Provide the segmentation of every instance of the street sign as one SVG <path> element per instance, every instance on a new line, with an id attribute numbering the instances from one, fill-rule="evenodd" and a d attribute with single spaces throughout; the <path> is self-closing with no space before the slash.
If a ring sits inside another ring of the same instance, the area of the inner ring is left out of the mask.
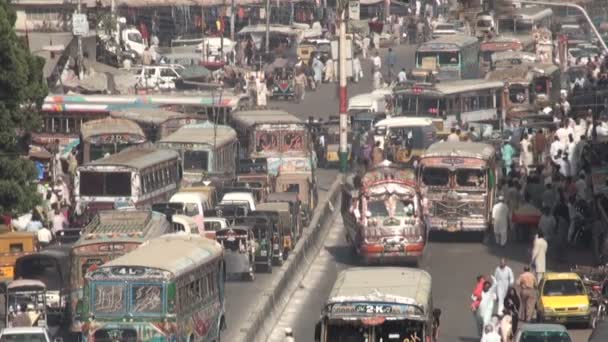
<path id="1" fill-rule="evenodd" d="M 349 3 L 349 10 L 348 15 L 349 19 L 354 20 L 360 20 L 360 1 L 358 0 L 350 0 Z"/>
<path id="2" fill-rule="evenodd" d="M 85 14 L 73 14 L 73 19 L 72 23 L 73 29 L 73 35 L 78 36 L 87 36 L 89 32 L 89 25 L 87 17 Z"/>

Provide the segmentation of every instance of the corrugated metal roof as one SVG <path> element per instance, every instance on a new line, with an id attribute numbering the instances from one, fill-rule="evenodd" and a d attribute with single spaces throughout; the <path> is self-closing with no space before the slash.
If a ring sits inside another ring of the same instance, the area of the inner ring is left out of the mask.
<path id="1" fill-rule="evenodd" d="M 167 233 L 170 226 L 164 215 L 159 213 L 147 210 L 110 210 L 108 211 L 100 211 L 84 229 L 81 236 L 74 246 L 78 246 L 97 243 L 104 241 L 114 240 L 140 242 Z"/>
<path id="2" fill-rule="evenodd" d="M 452 81 L 437 83 L 436 86 L 437 90 L 446 95 L 463 92 L 468 92 L 494 88 L 498 89 L 503 87 L 504 83 L 501 81 L 488 81 L 481 79 L 474 79 L 470 80 L 462 80 Z"/>
<path id="3" fill-rule="evenodd" d="M 94 136 L 105 134 L 131 134 L 140 136 L 145 140 L 145 134 L 138 124 L 130 120 L 109 117 L 101 119 L 88 121 L 81 125 L 81 133 L 84 141 Z"/>
<path id="4" fill-rule="evenodd" d="M 257 124 L 270 123 L 284 123 L 288 124 L 293 123 L 303 123 L 303 121 L 294 115 L 282 110 L 253 110 L 251 111 L 240 111 L 232 113 L 233 120 L 237 123 L 245 127 L 249 127 L 253 126 Z"/>
<path id="5" fill-rule="evenodd" d="M 116 154 L 111 155 L 107 157 L 93 161 L 80 167 L 81 168 L 89 166 L 121 166 L 140 169 L 156 164 L 160 163 L 164 161 L 168 161 L 179 158 L 178 152 L 172 150 L 151 148 L 152 147 L 143 147 L 141 148 L 134 148 L 126 149 Z"/>
<path id="6" fill-rule="evenodd" d="M 219 146 L 229 143 L 237 139 L 236 131 L 229 126 L 219 125 L 215 129 L 213 123 L 207 121 L 199 124 L 193 124 L 181 127 L 178 130 L 166 137 L 161 139 L 159 143 L 162 147 L 164 143 L 179 143 L 204 144 L 212 146 L 214 142 Z"/>
<path id="7" fill-rule="evenodd" d="M 120 266 L 153 268 L 167 271 L 177 276 L 189 270 L 215 258 L 222 254 L 222 248 L 220 244 L 213 240 L 196 235 L 186 234 L 168 234 L 152 239 L 133 251 L 111 261 L 103 265 L 103 267 L 113 267 Z"/>
<path id="8" fill-rule="evenodd" d="M 373 301 L 385 299 L 393 300 L 398 302 L 411 301 L 410 304 L 416 304 L 421 306 L 426 309 L 431 291 L 432 280 L 430 274 L 423 270 L 411 268 L 397 267 L 378 267 L 370 268 L 358 267 L 342 271 L 338 276 L 329 297 L 329 303 L 353 300 L 364 300 Z"/>
<path id="9" fill-rule="evenodd" d="M 422 158 L 431 157 L 456 156 L 476 158 L 487 160 L 495 156 L 495 148 L 488 144 L 473 142 L 445 142 L 441 141 L 431 145 L 422 156 Z"/>
<path id="10" fill-rule="evenodd" d="M 111 116 L 115 118 L 132 120 L 136 122 L 142 122 L 160 124 L 166 122 L 167 120 L 179 118 L 186 118 L 190 116 L 182 113 L 170 111 L 158 108 L 130 108 L 125 110 L 113 111 L 111 112 Z"/>
<path id="11" fill-rule="evenodd" d="M 436 44 L 441 44 L 452 45 L 459 48 L 468 45 L 478 43 L 478 39 L 472 36 L 461 34 L 451 35 L 441 36 L 435 39 L 426 42 L 422 44 L 419 48 L 419 50 L 424 50 Z"/>

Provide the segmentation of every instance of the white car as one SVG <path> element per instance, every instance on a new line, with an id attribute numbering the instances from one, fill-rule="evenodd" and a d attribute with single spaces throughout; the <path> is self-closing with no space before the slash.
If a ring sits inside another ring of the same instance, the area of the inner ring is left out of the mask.
<path id="1" fill-rule="evenodd" d="M 578 48 L 569 48 L 568 51 L 568 60 L 571 65 L 576 65 L 578 60 L 580 59 L 579 65 L 586 65 L 589 60 L 589 55 L 585 50 Z"/>
<path id="2" fill-rule="evenodd" d="M 166 90 L 175 89 L 176 85 L 175 84 L 177 80 L 181 78 L 180 72 L 185 69 L 183 66 L 175 65 L 146 65 L 139 68 L 134 68 L 133 71 L 136 76 L 138 81 L 137 84 L 140 89 L 161 89 Z"/>
<path id="3" fill-rule="evenodd" d="M 440 37 L 440 36 L 451 35 L 458 33 L 454 24 L 450 23 L 437 23 L 434 28 L 432 34 L 434 39 L 435 38 Z"/>
<path id="4" fill-rule="evenodd" d="M 18 327 L 14 328 L 7 328 L 3 329 L 0 333 L 0 342 L 63 342 L 63 338 L 56 338 L 52 340 L 49 333 L 47 329 L 42 327 Z"/>

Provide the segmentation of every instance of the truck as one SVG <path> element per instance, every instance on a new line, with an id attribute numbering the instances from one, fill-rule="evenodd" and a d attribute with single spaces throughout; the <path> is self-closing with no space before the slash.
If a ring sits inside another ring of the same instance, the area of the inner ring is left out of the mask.
<path id="1" fill-rule="evenodd" d="M 118 24 L 114 27 L 109 26 L 108 21 L 101 20 L 98 25 L 97 32 L 98 40 L 97 44 L 99 57 L 104 62 L 118 66 L 122 66 L 134 64 L 140 59 L 147 46 L 140 32 L 133 26 L 126 26 L 126 18 L 122 17 L 118 19 Z"/>

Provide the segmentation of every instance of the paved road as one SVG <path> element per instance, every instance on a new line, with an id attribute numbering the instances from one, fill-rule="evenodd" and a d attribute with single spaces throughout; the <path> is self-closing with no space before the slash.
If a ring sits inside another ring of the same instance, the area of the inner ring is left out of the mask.
<path id="1" fill-rule="evenodd" d="M 427 248 L 421 266 L 432 274 L 434 305 L 443 310 L 440 341 L 453 342 L 475 342 L 480 340 L 476 333 L 473 319 L 469 309 L 470 295 L 474 285 L 474 279 L 479 273 L 487 274 L 492 273 L 501 257 L 507 258 L 509 265 L 517 276 L 523 269 L 524 263 L 528 262 L 526 245 L 510 245 L 504 249 L 475 242 L 432 242 Z M 324 247 L 317 256 L 301 281 L 297 291 L 293 294 L 271 336 L 270 342 L 280 342 L 286 327 L 291 327 L 294 331 L 296 341 L 313 341 L 314 328 L 324 303 L 328 297 L 338 272 L 358 265 L 357 259 L 344 238 L 344 228 L 341 218 L 337 217 L 325 241 Z M 574 342 L 585 342 L 591 331 L 570 326 L 570 331 Z M 590 257 L 582 252 L 575 252 L 571 260 L 581 262 Z M 549 268 L 553 270 L 565 269 L 567 265 L 559 265 L 549 262 Z"/>
<path id="2" fill-rule="evenodd" d="M 226 288 L 226 313 L 228 328 L 221 337 L 228 341 L 233 340 L 239 330 L 240 323 L 245 321 L 262 292 L 271 285 L 276 273 L 270 274 L 263 273 L 257 274 L 254 283 L 246 282 L 230 281 Z M 304 101 L 297 103 L 286 101 L 271 101 L 270 106 L 274 108 L 281 108 L 306 120 L 310 116 L 326 118 L 331 115 L 337 115 L 339 108 L 337 93 L 337 83 L 323 84 L 315 91 L 306 93 Z M 349 96 L 371 91 L 371 63 L 363 60 L 362 65 L 364 69 L 364 79 L 358 83 L 352 83 L 348 85 Z M 334 180 L 337 174 L 337 170 L 319 170 L 318 175 L 320 201 L 324 198 L 325 192 Z M 398 67 L 412 68 L 414 48 L 407 46 L 394 48 L 400 61 Z"/>

